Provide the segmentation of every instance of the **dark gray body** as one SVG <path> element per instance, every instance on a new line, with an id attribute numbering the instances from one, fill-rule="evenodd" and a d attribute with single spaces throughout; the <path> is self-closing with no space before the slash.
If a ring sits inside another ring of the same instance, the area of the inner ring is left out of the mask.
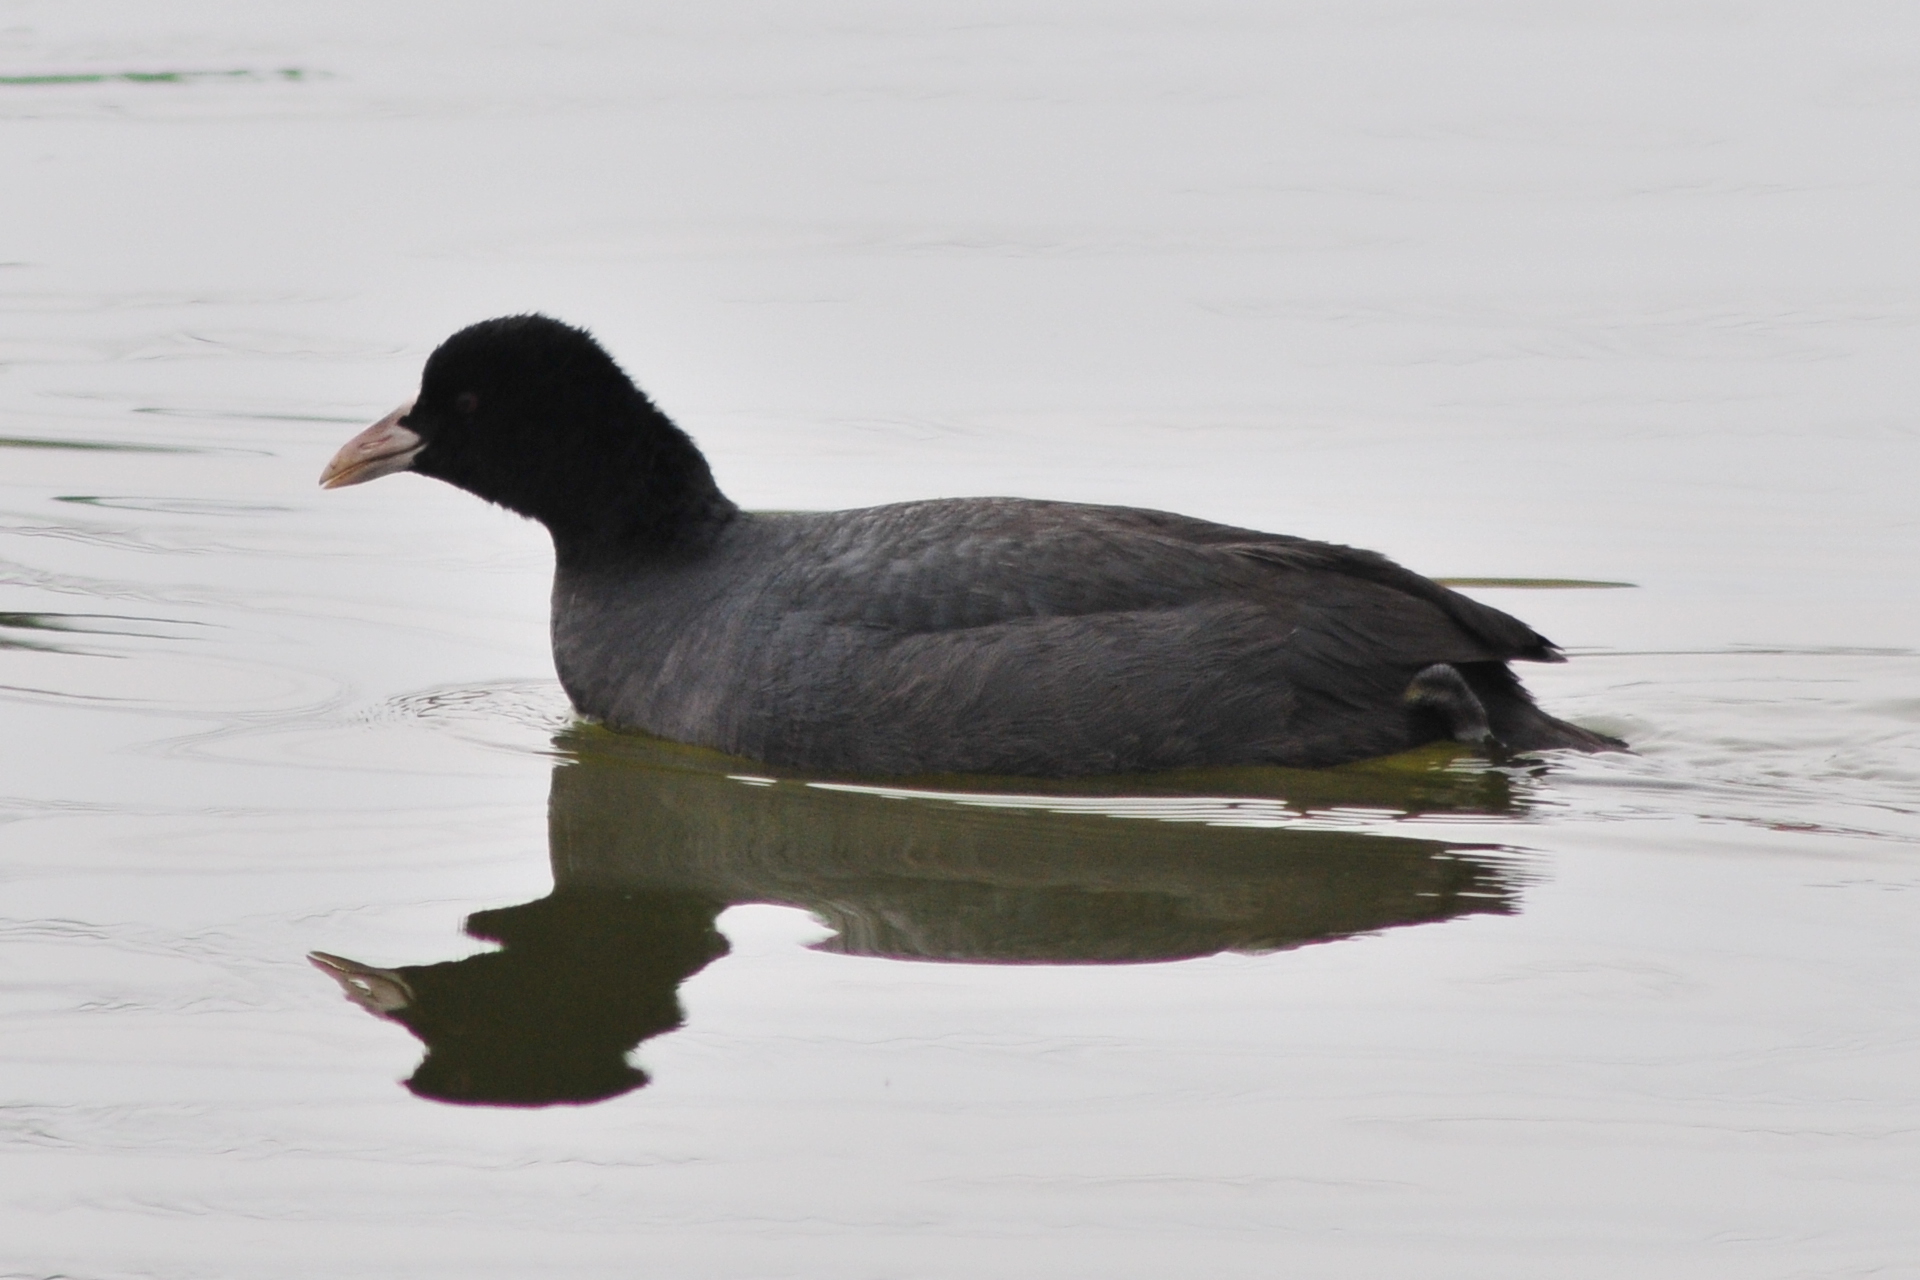
<path id="1" fill-rule="evenodd" d="M 1409 680 L 1432 663 L 1453 663 L 1484 702 L 1494 735 L 1514 749 L 1618 745 L 1540 713 L 1504 665 L 1509 659 L 1559 660 L 1550 644 L 1518 621 L 1369 553 L 1142 510 L 996 498 L 911 503 L 844 512 L 736 515 L 697 548 L 560 565 L 551 620 L 556 668 L 575 707 L 607 724 L 799 769 L 874 775 L 968 772 L 1056 776 L 1252 763 L 1316 767 L 1387 754 L 1450 736 L 1447 725 L 1406 698 Z"/>

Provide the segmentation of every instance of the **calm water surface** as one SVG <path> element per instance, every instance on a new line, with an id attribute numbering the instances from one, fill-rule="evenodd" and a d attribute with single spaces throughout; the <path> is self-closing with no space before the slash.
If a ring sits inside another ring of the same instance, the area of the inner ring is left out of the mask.
<path id="1" fill-rule="evenodd" d="M 1915 418 L 1920 20 L 1909 7 L 1412 5 L 866 5 L 795 6 L 8 4 L 0 20 L 0 545 L 0 1275 L 26 1277 L 671 1276 L 1920 1276 L 1920 434 Z M 1635 742 L 1635 755 L 1493 764 L 1443 750 L 1314 775 L 1251 771 L 1082 785 L 796 777 L 575 723 L 553 680 L 544 638 L 548 553 L 539 531 L 413 476 L 323 496 L 313 478 L 341 440 L 410 393 L 424 352 L 470 319 L 536 307 L 593 327 L 706 448 L 737 501 L 787 509 L 990 492 L 1134 503 L 1374 547 L 1440 577 L 1627 581 L 1630 589 L 1471 588 L 1567 645 L 1576 661 L 1529 675 L 1550 709 Z M 339 956 L 373 1018 L 304 957 Z"/>

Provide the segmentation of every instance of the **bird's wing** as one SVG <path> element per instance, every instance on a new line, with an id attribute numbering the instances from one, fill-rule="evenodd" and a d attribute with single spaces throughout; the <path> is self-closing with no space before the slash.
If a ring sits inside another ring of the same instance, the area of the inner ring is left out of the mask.
<path id="1" fill-rule="evenodd" d="M 1006 499 L 987 502 L 916 503 L 851 512 L 821 527 L 807 556 L 797 558 L 781 589 L 789 606 L 816 613 L 832 623 L 918 633 L 993 626 L 1022 620 L 1189 608 L 1239 602 L 1269 609 L 1277 627 L 1298 628 L 1303 644 L 1323 645 L 1380 660 L 1402 655 L 1406 661 L 1561 660 L 1551 643 L 1511 616 L 1455 593 L 1372 552 L 1225 526 L 1155 511 Z"/>

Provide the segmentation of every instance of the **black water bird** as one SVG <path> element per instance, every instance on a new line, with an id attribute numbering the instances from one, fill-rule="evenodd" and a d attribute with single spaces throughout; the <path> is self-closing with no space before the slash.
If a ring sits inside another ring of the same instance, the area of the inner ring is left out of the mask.
<path id="1" fill-rule="evenodd" d="M 720 492 L 701 453 L 586 332 L 539 315 L 490 319 L 453 334 L 427 360 L 418 397 L 347 443 L 324 470 L 322 485 L 340 488 L 406 469 L 438 478 L 546 525 L 556 549 L 551 635 L 558 676 L 577 710 L 609 725 L 798 769 L 873 775 L 952 773 L 1064 776 L 1247 764 L 1319 767 L 1379 756 L 1450 738 L 1507 750 L 1616 749 L 1624 744 L 1551 717 L 1536 707 L 1507 663 L 1564 660 L 1554 645 L 1521 622 L 1369 552 L 1149 510 L 1005 498 L 948 499 L 821 513 L 744 513 Z"/>

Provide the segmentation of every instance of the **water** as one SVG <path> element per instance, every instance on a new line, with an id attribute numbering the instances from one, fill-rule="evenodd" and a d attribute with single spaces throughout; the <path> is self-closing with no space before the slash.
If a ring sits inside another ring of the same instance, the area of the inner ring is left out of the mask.
<path id="1" fill-rule="evenodd" d="M 10 1276 L 686 1275 L 709 1276 L 1887 1276 L 1920 1274 L 1920 985 L 1914 333 L 1920 80 L 1908 7 L 1410 5 L 1371 0 L 1334 6 L 385 6 L 9 4 L 0 21 L 0 1019 L 0 1273 Z M 1494 767 L 1443 751 L 1318 775 L 1245 773 L 1100 786 L 863 784 L 788 776 L 572 724 L 545 654 L 546 549 L 539 531 L 413 476 L 323 495 L 313 478 L 341 440 L 410 393 L 423 353 L 472 318 L 535 307 L 591 326 L 701 442 L 742 504 L 793 509 L 986 491 L 1133 503 L 1375 547 L 1441 577 L 1630 581 L 1626 589 L 1472 589 L 1568 646 L 1576 661 L 1528 675 L 1550 709 L 1634 741 L 1636 755 Z M 414 1026 L 366 1015 L 303 958 L 312 949 L 399 974 Z"/>

